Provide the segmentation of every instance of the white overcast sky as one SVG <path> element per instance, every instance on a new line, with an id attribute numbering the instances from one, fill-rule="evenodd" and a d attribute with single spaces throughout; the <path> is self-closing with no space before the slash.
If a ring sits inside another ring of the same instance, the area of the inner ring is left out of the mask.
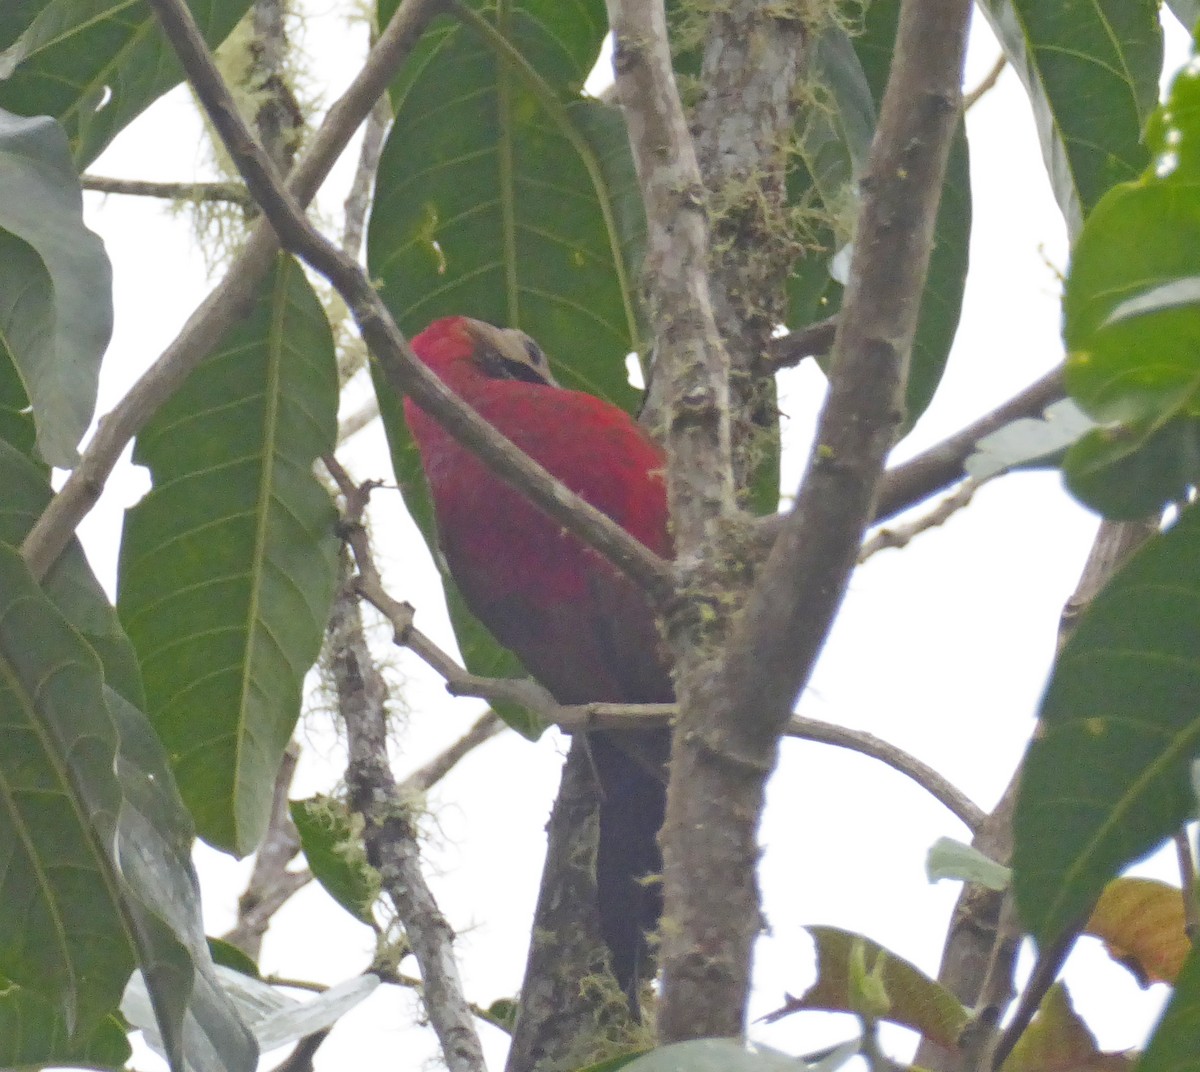
<path id="1" fill-rule="evenodd" d="M 1010 476 L 984 488 L 970 508 L 902 550 L 880 553 L 856 574 L 838 623 L 798 709 L 806 715 L 867 730 L 918 754 L 987 808 L 996 802 L 1027 739 L 1051 657 L 1059 611 L 1074 585 L 1097 521 L 1070 500 L 1054 474 Z M 960 823 L 910 782 L 872 761 L 823 746 L 787 741 L 763 824 L 761 877 L 770 932 L 759 942 L 754 1016 L 768 1011 L 812 982 L 811 951 L 802 927 L 821 922 L 860 931 L 934 974 L 956 885 L 929 886 L 923 871 L 926 848 L 940 836 L 967 837 Z M 943 390 L 895 458 L 917 452 L 1008 397 L 1060 361 L 1058 276 L 1067 263 L 1065 232 L 1046 179 L 1028 105 L 1013 73 L 1008 71 L 968 116 L 975 208 L 970 277 L 963 317 Z M 481 1005 L 514 993 L 519 985 L 544 842 L 543 826 L 556 784 L 561 742 L 550 735 L 535 747 L 509 734 L 467 758 L 434 793 L 425 827 L 430 878 L 455 929 L 468 996 Z M 105 238 L 115 269 L 117 324 L 102 378 L 100 412 L 107 411 L 171 338 L 207 289 L 206 273 L 184 217 L 141 199 L 87 195 L 88 222 Z M 310 885 L 277 917 L 263 949 L 264 971 L 332 983 L 360 972 L 370 961 L 373 938 Z M 411 995 L 383 987 L 340 1025 L 319 1052 L 316 1068 L 424 1068 L 437 1050 Z M 176 90 L 125 132 L 91 170 L 98 174 L 169 180 L 208 177 L 198 124 L 183 93 Z M 1107 1049 L 1138 1045 L 1162 999 L 1163 986 L 1144 993 L 1088 939 L 1068 979 L 1076 1002 Z M 433 675 L 406 653 L 389 654 L 408 718 L 397 734 L 396 769 L 401 775 L 463 732 L 482 709 L 480 702 L 449 700 Z M 415 603 L 420 627 L 451 643 L 432 566 L 393 492 L 376 498 L 375 537 L 395 595 Z M 332 0 L 306 0 L 311 12 L 303 40 L 327 105 L 351 77 L 364 47 L 361 27 L 350 27 Z M 144 484 L 126 466 L 81 530 L 90 557 L 111 593 L 121 512 Z M 821 389 L 820 376 L 803 369 L 783 376 L 782 410 L 788 415 L 784 489 L 795 490 Z M 293 795 L 333 790 L 345 763 L 328 714 L 312 714 L 300 729 L 305 752 Z M 230 927 L 248 867 L 201 847 L 197 852 L 211 934 Z M 804 1014 L 752 1032 L 761 1041 L 798 1054 L 854 1034 L 849 1018 Z M 375 428 L 356 438 L 345 456 L 360 477 L 390 475 L 383 435 Z M 968 88 L 986 73 L 999 51 L 982 19 L 976 19 L 968 65 Z M 347 158 L 320 205 L 336 219 L 350 168 Z M 499 1031 L 482 1026 L 489 1062 L 499 1070 L 506 1045 Z M 1184 33 L 1169 38 L 1170 70 L 1187 54 Z M 1174 880 L 1171 866 L 1159 862 L 1151 871 Z"/>

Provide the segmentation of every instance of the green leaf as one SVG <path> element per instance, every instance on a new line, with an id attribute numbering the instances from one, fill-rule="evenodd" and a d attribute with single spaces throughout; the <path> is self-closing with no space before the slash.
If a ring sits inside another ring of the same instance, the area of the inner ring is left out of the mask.
<path id="1" fill-rule="evenodd" d="M 455 23 L 430 36 L 415 53 L 394 93 L 396 116 L 381 161 L 368 237 L 368 264 L 402 330 L 411 335 L 443 315 L 465 315 L 524 330 L 541 343 L 562 385 L 585 390 L 632 410 L 639 398 L 628 384 L 624 358 L 640 344 L 633 290 L 640 237 L 640 208 L 621 120 L 613 108 L 577 97 L 607 29 L 603 5 L 593 0 L 565 6 L 553 0 L 512 4 L 509 38 L 521 57 L 514 65 L 509 54 L 474 27 Z"/>
<path id="2" fill-rule="evenodd" d="M 1197 1050 L 1196 1040 L 1200 1035 L 1200 951 L 1193 948 L 1188 955 L 1183 968 L 1176 980 L 1170 999 L 1137 1067 L 1138 1072 L 1197 1072 L 1200 1068 L 1200 1054 Z"/>
<path id="3" fill-rule="evenodd" d="M 75 630 L 87 641 L 102 663 L 106 683 L 136 706 L 143 706 L 143 692 L 136 656 L 101 585 L 96 579 L 78 542 L 73 539 L 41 581 L 43 590 Z M 0 442 L 0 487 L 4 487 L 4 498 L 0 513 L 0 543 L 18 547 L 50 501 L 51 491 L 45 471 L 13 447 Z"/>
<path id="4" fill-rule="evenodd" d="M 370 926 L 375 925 L 372 907 L 380 895 L 379 875 L 367 861 L 361 833 L 361 820 L 356 824 L 344 807 L 331 798 L 319 796 L 289 803 L 290 813 L 300 835 L 302 848 L 314 877 L 338 904 L 358 920 Z"/>
<path id="5" fill-rule="evenodd" d="M 368 238 L 369 267 L 401 328 L 412 335 L 440 316 L 462 314 L 526 330 L 544 347 L 559 381 L 633 410 L 639 399 L 626 378 L 625 355 L 641 346 L 634 294 L 645 225 L 623 123 L 617 110 L 578 97 L 608 27 L 603 4 L 593 0 L 564 5 L 555 0 L 530 0 L 507 6 L 506 36 L 521 57 L 517 61 L 487 33 L 455 20 L 435 26 L 417 48 L 393 92 L 397 115 L 381 162 Z M 418 458 L 394 393 L 377 377 L 376 386 L 398 482 L 442 572 L 448 606 L 465 663 L 475 674 L 520 677 L 523 668 L 470 614 L 438 555 L 431 506 Z M 535 737 L 543 728 L 529 713 L 503 704 L 499 711 L 519 732 Z M 383 4 L 381 18 L 395 5 Z"/>
<path id="6" fill-rule="evenodd" d="M 1015 816 L 1014 888 L 1021 917 L 1041 944 L 1048 943 L 1087 914 L 1106 883 L 1129 864 L 1147 854 L 1194 815 L 1194 801 L 1189 780 L 1190 761 L 1200 753 L 1200 724 L 1194 699 L 1200 694 L 1200 508 L 1190 507 L 1170 530 L 1154 538 L 1120 571 L 1094 601 L 1058 659 L 1040 711 L 1043 733 L 1030 744 Z"/>
<path id="7" fill-rule="evenodd" d="M 183 1053 L 194 1066 L 200 1067 L 199 1053 L 209 1053 L 220 1072 L 252 1072 L 257 1063 L 259 1045 L 221 986 L 207 946 L 201 917 L 199 884 L 191 859 L 195 831 L 174 781 L 162 745 L 143 713 L 108 689 L 108 708 L 121 738 L 116 767 L 123 793 L 113 844 L 116 848 L 115 863 L 126 893 L 126 906 L 138 944 L 141 980 L 148 991 L 156 1028 L 173 1068 L 180 1068 Z"/>
<path id="8" fill-rule="evenodd" d="M 0 9 L 0 51 L 5 49 L 24 31 L 44 5 L 46 0 L 8 0 Z"/>
<path id="9" fill-rule="evenodd" d="M 0 736 L 0 795 L 7 804 L 0 812 L 0 973 L 32 996 L 7 1007 L 7 1015 L 35 1015 L 37 1001 L 50 1005 L 44 1038 L 48 1048 L 55 1038 L 93 1039 L 119 1000 L 135 961 L 142 963 L 163 1035 L 170 1039 L 174 1069 L 180 1069 L 184 1018 L 204 1006 L 200 993 L 207 962 L 200 923 L 198 885 L 190 864 L 191 826 L 177 795 L 160 746 L 141 713 L 104 684 L 96 656 L 35 583 L 15 550 L 0 544 Z M 221 1050 L 231 1069 L 251 1069 L 256 1058 L 254 1047 L 229 1008 L 217 1002 L 210 1010 L 231 1042 Z"/>
<path id="10" fill-rule="evenodd" d="M 207 937 L 207 945 L 214 965 L 231 969 L 256 979 L 261 978 L 258 967 L 254 960 L 238 947 L 229 942 L 219 938 Z"/>
<path id="11" fill-rule="evenodd" d="M 312 473 L 313 459 L 332 449 L 336 430 L 337 382 L 332 338 L 323 310 L 297 263 L 282 257 L 247 319 L 236 326 L 139 434 L 134 459 L 151 469 L 154 488 L 128 515 L 120 559 L 118 610 L 141 661 L 150 717 L 167 747 L 183 795 L 205 840 L 241 855 L 254 848 L 268 821 L 275 774 L 299 713 L 302 682 L 318 651 L 335 584 L 337 547 L 332 503 Z"/>
<path id="12" fill-rule="evenodd" d="M 995 891 L 1002 891 L 1008 888 L 1011 880 L 1011 870 L 987 856 L 974 847 L 947 837 L 941 837 L 931 846 L 926 859 L 926 874 L 930 883 L 948 879 L 978 884 Z"/>
<path id="13" fill-rule="evenodd" d="M 952 142 L 935 225 L 934 242 L 913 343 L 906 394 L 906 414 L 902 431 L 910 430 L 932 400 L 943 375 L 960 318 L 968 266 L 972 208 L 968 144 L 964 124 L 960 121 Z M 890 68 L 899 16 L 899 0 L 875 0 L 866 11 L 863 33 L 853 40 L 877 103 L 881 102 Z"/>
<path id="14" fill-rule="evenodd" d="M 1091 430 L 1067 451 L 1063 464 L 1067 486 L 1077 498 L 1110 519 L 1136 520 L 1159 514 L 1166 503 L 1185 501 L 1190 488 L 1200 482 L 1200 419 L 1177 418 L 1157 426 L 1140 423 Z"/>
<path id="15" fill-rule="evenodd" d="M 1143 124 L 1157 103 L 1162 59 L 1162 33 L 1157 0 L 1094 0 L 1086 4 L 1050 4 L 1040 0 L 982 0 L 980 5 L 1030 98 L 1053 191 L 1066 220 L 1069 234 L 1074 238 L 1103 194 L 1115 184 L 1138 176 L 1149 158 L 1141 139 Z"/>
<path id="16" fill-rule="evenodd" d="M 1198 477 L 1196 418 L 1200 416 L 1200 75 L 1186 66 L 1174 81 L 1166 104 L 1153 118 L 1146 135 L 1155 160 L 1138 182 L 1124 184 L 1107 193 L 1090 217 L 1076 245 L 1064 299 L 1064 336 L 1069 352 L 1065 381 L 1072 396 L 1091 417 L 1110 426 L 1085 437 L 1067 456 L 1065 468 L 1070 485 L 1085 501 L 1113 517 L 1146 516 L 1179 497 Z"/>
<path id="17" fill-rule="evenodd" d="M 69 1036 L 59 1008 L 26 989 L 0 979 L 0 1063 L 6 1068 L 27 1066 L 40 1067 L 46 1064 L 85 1064 L 92 1067 L 121 1068 L 132 1053 L 124 1027 L 118 1018 L 112 1015 L 104 1017 L 94 1030 L 74 1039 Z"/>
<path id="18" fill-rule="evenodd" d="M 910 429 L 929 405 L 942 378 L 959 321 L 967 271 L 972 208 L 968 149 L 964 126 L 960 123 L 951 147 L 935 228 L 934 243 L 913 344 L 906 394 L 905 432 Z M 816 76 L 828 87 L 832 111 L 838 118 L 838 126 L 831 129 L 842 147 L 822 147 L 820 159 L 839 161 L 831 169 L 818 165 L 803 153 L 809 178 L 824 170 L 824 178 L 813 180 L 817 201 L 836 216 L 843 216 L 866 157 L 862 130 L 869 120 L 868 140 L 873 134 L 876 109 L 886 87 L 899 15 L 899 0 L 874 0 L 867 10 L 862 32 L 850 39 L 860 68 L 856 78 L 844 48 L 834 45 L 817 52 Z M 829 249 L 824 256 L 809 256 L 798 264 L 789 283 L 790 302 L 789 327 L 795 329 L 833 313 L 841 306 L 842 286 L 829 277 Z M 793 201 L 803 196 L 803 181 L 794 176 L 788 187 Z M 862 100 L 859 78 L 872 98 L 869 105 Z M 828 31 L 825 36 L 836 42 L 843 31 Z M 807 132 L 801 143 L 812 140 Z"/>
<path id="19" fill-rule="evenodd" d="M 6 51 L 0 54 L 0 107 L 24 115 L 49 115 L 59 120 L 67 131 L 73 157 L 81 170 L 93 161 L 120 130 L 160 96 L 183 80 L 182 71 L 149 6 L 133 0 L 46 0 L 30 25 Z M 208 46 L 215 48 L 250 7 L 250 0 L 188 0 Z"/>
<path id="20" fill-rule="evenodd" d="M 32 405 L 39 453 L 49 464 L 71 468 L 78 457 L 76 447 L 91 420 L 95 405 L 99 364 L 112 332 L 111 268 L 100 239 L 83 225 L 81 191 L 61 127 L 48 118 L 25 119 L 0 109 L 0 252 L 0 362 L 15 364 Z M 10 405 L 20 398 L 9 388 Z"/>
<path id="21" fill-rule="evenodd" d="M 1200 0 L 1166 0 L 1166 5 L 1189 33 L 1194 33 L 1200 20 Z"/>

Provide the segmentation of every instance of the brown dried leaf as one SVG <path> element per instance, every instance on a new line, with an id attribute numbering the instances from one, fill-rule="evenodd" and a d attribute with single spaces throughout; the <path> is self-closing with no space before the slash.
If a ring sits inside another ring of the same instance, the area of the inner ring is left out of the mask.
<path id="1" fill-rule="evenodd" d="M 1128 1054 L 1103 1052 L 1099 1050 L 1094 1036 L 1073 1008 L 1066 987 L 1057 982 L 1047 993 L 1038 1012 L 1002 1067 L 1002 1072 L 1126 1072 L 1133 1067 L 1135 1058 Z"/>
<path id="2" fill-rule="evenodd" d="M 1104 889 L 1084 932 L 1101 939 L 1112 957 L 1131 971 L 1144 988 L 1155 982 L 1173 983 L 1191 946 L 1186 930 L 1183 894 L 1178 887 L 1150 879 L 1125 877 L 1113 880 Z"/>
<path id="3" fill-rule="evenodd" d="M 866 964 L 875 968 L 884 957 L 882 966 L 877 969 L 890 1004 L 886 1019 L 919 1032 L 924 1037 L 953 1052 L 956 1048 L 959 1034 L 968 1021 L 968 1013 L 949 991 L 908 962 L 868 939 L 850 932 L 831 927 L 815 926 L 807 928 L 815 943 L 817 954 L 817 982 L 798 998 L 788 995 L 785 1005 L 763 1019 L 773 1021 L 802 1010 L 815 1010 L 853 1013 L 849 980 L 849 966 L 852 950 L 857 942 L 864 951 Z"/>

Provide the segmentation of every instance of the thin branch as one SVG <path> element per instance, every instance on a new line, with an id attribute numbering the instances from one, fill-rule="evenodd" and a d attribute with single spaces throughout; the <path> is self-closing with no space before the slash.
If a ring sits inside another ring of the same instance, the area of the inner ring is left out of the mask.
<path id="1" fill-rule="evenodd" d="M 838 317 L 834 315 L 797 330 L 771 340 L 764 358 L 762 371 L 771 372 L 798 365 L 804 358 L 826 355 L 832 347 L 836 336 Z"/>
<path id="2" fill-rule="evenodd" d="M 384 982 L 405 988 L 420 991 L 423 985 L 419 978 L 382 966 L 376 966 L 372 970 Z M 475 1017 L 511 1035 L 511 1024 L 507 1022 L 481 1006 L 470 1002 L 469 1007 Z"/>
<path id="3" fill-rule="evenodd" d="M 58 558 L 84 516 L 94 507 L 112 470 L 127 445 L 153 413 L 177 390 L 225 331 L 242 317 L 255 298 L 258 282 L 267 275 L 279 246 L 274 232 L 265 221 L 258 225 L 222 281 L 196 310 L 178 336 L 100 424 L 79 464 L 23 541 L 21 552 L 32 573 L 40 579 Z M 288 190 L 302 205 L 310 201 L 353 134 L 391 80 L 441 0 L 403 0 L 356 78 L 327 114 L 288 181 Z"/>
<path id="4" fill-rule="evenodd" d="M 379 98 L 372 109 L 364 126 L 358 161 L 350 189 L 344 203 L 344 222 L 342 238 L 342 250 L 350 258 L 357 259 L 361 250 L 367 212 L 388 126 L 392 117 L 389 98 L 385 95 Z"/>
<path id="5" fill-rule="evenodd" d="M 253 203 L 249 193 L 241 183 L 224 181 L 202 182 L 159 182 L 101 176 L 86 174 L 81 177 L 81 184 L 84 189 L 105 194 L 115 194 L 156 198 L 174 201 L 209 202 L 213 201 L 230 202 L 245 207 Z"/>
<path id="6" fill-rule="evenodd" d="M 963 108 L 964 112 L 970 110 L 980 99 L 994 88 L 1000 76 L 1007 65 L 1007 57 L 1002 53 L 997 58 L 989 71 L 975 88 L 964 95 Z"/>
<path id="7" fill-rule="evenodd" d="M 239 901 L 239 917 L 237 925 L 222 936 L 224 940 L 244 950 L 257 949 L 273 917 L 293 896 L 313 880 L 312 872 L 306 869 L 298 871 L 283 870 L 267 885 L 255 889 L 255 901 L 243 906 L 246 894 Z"/>
<path id="8" fill-rule="evenodd" d="M 330 659 L 340 713 L 346 726 L 349 757 L 346 778 L 351 806 L 364 820 L 363 838 L 369 863 L 378 871 L 382 888 L 392 902 L 421 972 L 423 1001 L 450 1072 L 485 1072 L 485 1062 L 469 1003 L 465 997 L 453 950 L 454 934 L 424 879 L 416 830 L 409 809 L 399 795 L 389 764 L 386 708 L 387 688 L 366 644 L 359 606 L 351 591 L 345 589 L 335 601 L 329 628 Z"/>
<path id="9" fill-rule="evenodd" d="M 865 541 L 857 558 L 860 564 L 878 552 L 887 549 L 905 548 L 917 535 L 943 524 L 956 513 L 969 505 L 981 483 L 969 479 L 955 491 L 941 500 L 935 508 L 906 524 L 880 528 Z"/>
<path id="10" fill-rule="evenodd" d="M 1195 861 L 1186 828 L 1177 832 L 1173 838 L 1175 846 L 1181 882 L 1181 894 L 1183 902 L 1185 921 L 1185 929 L 1188 937 L 1194 944 L 1200 932 L 1200 906 L 1197 902 L 1197 881 Z"/>
<path id="11" fill-rule="evenodd" d="M 868 733 L 798 716 L 792 716 L 784 731 L 787 736 L 840 747 L 877 760 L 909 778 L 940 802 L 973 832 L 977 831 L 988 814 L 936 770 L 917 758 L 890 743 Z"/>
<path id="12" fill-rule="evenodd" d="M 885 473 L 879 485 L 878 496 L 873 513 L 873 521 L 878 522 L 889 518 L 966 477 L 963 465 L 973 453 L 979 440 L 1018 419 L 1039 416 L 1051 405 L 1065 396 L 1062 369 L 1058 367 L 988 413 L 940 443 Z"/>
<path id="13" fill-rule="evenodd" d="M 310 873 L 288 872 L 288 865 L 301 850 L 300 837 L 290 815 L 288 797 L 299 756 L 299 747 L 293 740 L 285 751 L 274 785 L 270 817 L 266 832 L 256 852 L 253 870 L 246 889 L 238 900 L 238 924 L 223 937 L 258 962 L 262 940 L 270 920 L 288 899 L 311 879 Z"/>
<path id="14" fill-rule="evenodd" d="M 346 303 L 362 335 L 394 390 L 410 397 L 452 435 L 565 529 L 599 551 L 646 590 L 651 599 L 662 601 L 673 587 L 671 567 L 623 528 L 561 484 L 477 414 L 416 357 L 369 278 L 358 265 L 312 226 L 291 194 L 281 185 L 272 165 L 243 122 L 187 6 L 180 0 L 149 0 L 200 101 L 246 183 L 284 245 L 330 281 Z"/>
<path id="15" fill-rule="evenodd" d="M 494 710 L 487 710 L 465 734 L 427 763 L 412 773 L 397 786 L 398 795 L 406 799 L 424 794 L 447 774 L 455 765 L 476 748 L 505 731 L 508 727 Z"/>
<path id="16" fill-rule="evenodd" d="M 293 1050 L 272 1072 L 313 1072 L 315 1055 L 330 1033 L 330 1029 L 325 1029 L 301 1039 Z"/>
<path id="17" fill-rule="evenodd" d="M 338 446 L 343 444 L 373 422 L 380 414 L 378 400 L 373 395 L 370 400 L 365 403 L 353 413 L 339 422 L 337 436 Z"/>
<path id="18" fill-rule="evenodd" d="M 973 454 L 979 440 L 1018 419 L 1039 416 L 1051 405 L 1065 396 L 1062 369 L 1058 367 L 994 409 L 949 437 L 906 462 L 886 471 L 879 482 L 877 498 L 872 515 L 873 524 L 884 521 L 966 478 L 964 463 Z M 784 527 L 787 515 L 775 515 L 761 520 L 756 524 L 756 537 L 763 547 L 771 547 Z"/>

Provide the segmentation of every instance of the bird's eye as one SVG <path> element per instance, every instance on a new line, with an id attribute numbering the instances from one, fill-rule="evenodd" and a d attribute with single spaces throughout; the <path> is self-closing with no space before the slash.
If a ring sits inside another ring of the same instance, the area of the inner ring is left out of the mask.
<path id="1" fill-rule="evenodd" d="M 540 368 L 546 366 L 546 359 L 544 353 L 535 341 L 527 337 L 524 340 L 525 350 L 532 364 Z"/>

